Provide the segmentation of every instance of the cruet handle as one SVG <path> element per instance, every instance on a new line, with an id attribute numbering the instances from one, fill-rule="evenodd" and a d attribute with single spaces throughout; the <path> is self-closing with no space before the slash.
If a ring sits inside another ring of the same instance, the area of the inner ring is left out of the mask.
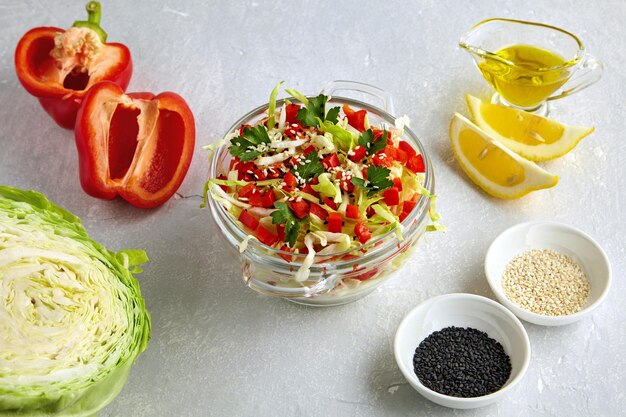
<path id="1" fill-rule="evenodd" d="M 558 94 L 547 98 L 547 100 L 553 100 L 563 98 L 582 90 L 600 80 L 604 68 L 603 63 L 588 53 L 586 58 L 577 71 L 577 74 L 564 85 L 569 88 L 563 90 Z"/>

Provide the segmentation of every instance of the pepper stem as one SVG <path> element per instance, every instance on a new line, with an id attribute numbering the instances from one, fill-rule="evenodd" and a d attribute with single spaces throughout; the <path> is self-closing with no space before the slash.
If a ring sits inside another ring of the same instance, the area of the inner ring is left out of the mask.
<path id="1" fill-rule="evenodd" d="M 76 21 L 73 23 L 73 27 L 85 27 L 91 29 L 97 33 L 100 39 L 103 43 L 106 42 L 107 34 L 100 25 L 101 15 L 101 4 L 97 1 L 89 1 L 86 6 L 86 10 L 88 15 L 88 20 L 84 21 Z"/>

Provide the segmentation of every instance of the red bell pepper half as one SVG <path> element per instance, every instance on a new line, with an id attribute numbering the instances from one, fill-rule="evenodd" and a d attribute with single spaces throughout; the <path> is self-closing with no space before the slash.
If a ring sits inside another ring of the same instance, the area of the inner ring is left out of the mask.
<path id="1" fill-rule="evenodd" d="M 131 78 L 132 66 L 130 51 L 125 45 L 117 43 L 106 43 L 107 33 L 99 26 L 101 14 L 100 2 L 90 1 L 87 5 L 88 21 L 75 21 L 73 27 L 67 30 L 55 27 L 38 27 L 30 30 L 21 38 L 15 50 L 14 61 L 17 76 L 24 88 L 32 95 L 38 98 L 45 111 L 62 127 L 69 129 L 74 128 L 76 116 L 82 99 L 89 88 L 97 82 L 105 80 L 114 81 L 125 91 Z"/>
<path id="2" fill-rule="evenodd" d="M 97 198 L 112 199 L 118 195 L 136 207 L 149 208 L 159 206 L 173 195 L 184 179 L 193 155 L 195 140 L 195 125 L 193 115 L 183 98 L 173 92 L 165 92 L 155 96 L 150 93 L 135 93 L 125 94 L 121 87 L 111 82 L 102 82 L 93 86 L 85 96 L 76 121 L 75 136 L 78 153 L 81 185 L 86 193 Z"/>

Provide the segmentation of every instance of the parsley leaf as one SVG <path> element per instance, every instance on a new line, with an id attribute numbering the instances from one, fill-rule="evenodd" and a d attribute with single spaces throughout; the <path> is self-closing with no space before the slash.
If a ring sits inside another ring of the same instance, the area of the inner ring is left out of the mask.
<path id="1" fill-rule="evenodd" d="M 374 140 L 374 135 L 372 130 L 368 129 L 359 136 L 358 140 L 358 144 L 363 147 L 367 150 L 367 155 L 370 156 L 382 150 L 386 147 L 387 143 L 386 139 L 387 135 L 386 129 L 384 130 L 382 135 L 376 140 Z"/>
<path id="2" fill-rule="evenodd" d="M 302 179 L 307 182 L 311 180 L 326 171 L 320 161 L 317 151 L 313 151 L 307 155 L 302 156 L 303 165 L 298 164 L 294 170 L 294 174 L 298 179 Z"/>
<path id="3" fill-rule="evenodd" d="M 275 202 L 274 206 L 277 210 L 273 211 L 270 215 L 272 218 L 272 224 L 285 224 L 285 232 L 286 242 L 288 242 L 289 247 L 293 247 L 295 245 L 300 228 L 300 221 L 292 212 L 286 203 L 282 202 Z"/>
<path id="4" fill-rule="evenodd" d="M 240 160 L 245 162 L 253 160 L 264 152 L 264 144 L 270 143 L 270 139 L 264 126 L 260 125 L 252 127 L 244 127 L 242 135 L 231 139 L 231 145 L 229 148 L 230 154 L 235 157 L 239 157 Z"/>
<path id="5" fill-rule="evenodd" d="M 340 108 L 338 107 L 331 108 L 326 114 L 325 108 L 328 97 L 322 94 L 309 100 L 305 107 L 302 108 L 298 111 L 297 118 L 304 126 L 318 127 L 318 122 L 317 118 L 330 121 L 336 124 Z"/>
<path id="6" fill-rule="evenodd" d="M 334 107 L 330 109 L 327 112 L 324 120 L 332 122 L 333 124 L 337 124 L 338 122 L 338 116 L 340 109 L 340 107 Z"/>
<path id="7" fill-rule="evenodd" d="M 368 197 L 390 188 L 393 186 L 393 182 L 388 178 L 391 171 L 386 167 L 370 165 L 367 170 L 367 180 L 355 177 L 352 178 L 352 184 L 368 191 Z"/>

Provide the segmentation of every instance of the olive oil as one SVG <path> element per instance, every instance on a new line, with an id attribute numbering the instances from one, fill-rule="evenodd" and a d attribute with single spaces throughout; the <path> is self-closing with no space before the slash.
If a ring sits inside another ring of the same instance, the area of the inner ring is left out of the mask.
<path id="1" fill-rule="evenodd" d="M 516 106 L 527 108 L 531 108 L 540 104 L 567 81 L 571 74 L 568 68 L 562 68 L 568 62 L 562 57 L 554 52 L 531 45 L 518 44 L 506 47 L 496 52 L 496 58 L 486 57 L 477 65 L 485 78 L 501 96 L 506 101 Z"/>

